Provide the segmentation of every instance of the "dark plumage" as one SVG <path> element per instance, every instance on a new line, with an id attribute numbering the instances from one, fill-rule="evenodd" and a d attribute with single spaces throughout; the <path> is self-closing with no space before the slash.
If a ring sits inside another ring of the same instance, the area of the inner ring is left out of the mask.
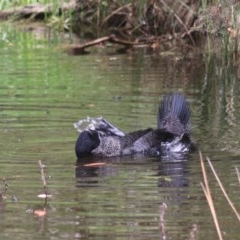
<path id="1" fill-rule="evenodd" d="M 168 132 L 170 132 L 177 136 L 181 136 L 183 134 L 189 134 L 190 109 L 188 104 L 184 96 L 178 93 L 174 93 L 174 94 L 166 96 L 164 98 L 159 107 L 158 122 L 158 128 L 166 130 Z"/>
<path id="2" fill-rule="evenodd" d="M 131 132 L 126 134 L 115 127 L 104 119 L 102 117 L 94 130 L 87 129 L 80 133 L 75 145 L 76 157 L 81 158 L 90 155 L 105 157 L 109 157 L 139 153 L 160 155 L 169 152 L 184 152 L 192 150 L 194 146 L 190 139 L 189 132 L 190 108 L 184 96 L 178 93 L 174 93 L 165 97 L 160 104 L 158 114 L 158 128 L 154 129 L 148 128 L 148 129 Z"/>

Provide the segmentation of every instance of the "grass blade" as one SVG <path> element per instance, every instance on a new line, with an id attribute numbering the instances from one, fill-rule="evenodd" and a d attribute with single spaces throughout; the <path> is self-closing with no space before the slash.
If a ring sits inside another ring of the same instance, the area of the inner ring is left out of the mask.
<path id="1" fill-rule="evenodd" d="M 240 223 L 240 216 L 233 203 L 228 196 L 228 195 L 225 190 L 225 189 L 222 184 L 221 181 L 218 176 L 209 158 L 207 158 L 208 163 L 213 173 L 216 180 L 217 180 L 218 184 L 220 187 L 228 203 L 234 212 L 237 217 Z"/>
<path id="2" fill-rule="evenodd" d="M 208 182 L 207 174 L 206 171 L 203 159 L 201 152 L 199 152 L 201 165 L 202 171 L 204 181 L 204 185 L 203 183 L 200 183 L 203 189 L 205 195 L 211 212 L 214 222 L 217 233 L 220 240 L 223 240 L 222 235 L 219 224 L 216 212 L 214 205 L 214 203 L 211 194 Z"/>

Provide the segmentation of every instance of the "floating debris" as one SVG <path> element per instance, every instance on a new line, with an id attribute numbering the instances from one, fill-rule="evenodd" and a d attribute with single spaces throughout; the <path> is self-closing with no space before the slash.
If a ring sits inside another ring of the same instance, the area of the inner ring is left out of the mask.
<path id="1" fill-rule="evenodd" d="M 96 162 L 94 163 L 85 164 L 82 166 L 87 167 L 97 167 L 102 166 L 107 164 L 104 162 Z"/>
<path id="2" fill-rule="evenodd" d="M 34 210 L 34 212 L 32 212 L 38 216 L 38 217 L 42 217 L 46 215 L 46 211 L 44 210 Z"/>
<path id="3" fill-rule="evenodd" d="M 43 199 L 49 198 L 53 197 L 51 196 L 53 195 L 42 193 L 44 194 L 40 194 L 36 196 Z"/>

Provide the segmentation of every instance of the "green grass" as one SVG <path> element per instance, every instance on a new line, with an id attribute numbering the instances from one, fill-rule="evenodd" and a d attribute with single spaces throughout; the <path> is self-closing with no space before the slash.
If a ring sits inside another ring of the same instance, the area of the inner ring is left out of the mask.
<path id="1" fill-rule="evenodd" d="M 35 3 L 46 4 L 51 3 L 56 4 L 61 1 L 59 0 L 0 0 L 0 10 L 2 10 L 13 7 L 19 6 L 23 6 L 31 4 L 37 4 Z"/>
<path id="2" fill-rule="evenodd" d="M 57 7 L 58 5 L 64 2 L 69 2 L 69 0 L 0 0 L 0 11 L 10 8 L 21 6 L 24 6 L 34 4 L 52 4 Z"/>
<path id="3" fill-rule="evenodd" d="M 50 27 L 59 29 L 60 30 L 70 30 L 70 28 L 71 12 L 63 12 L 60 16 L 59 13 L 59 6 L 63 3 L 67 3 L 71 1 L 69 0 L 0 0 L 0 11 L 1 11 L 18 7 L 23 7 L 29 5 L 40 4 L 44 6 L 45 5 L 51 5 L 53 9 L 53 12 L 51 16 L 44 19 L 43 19 Z"/>

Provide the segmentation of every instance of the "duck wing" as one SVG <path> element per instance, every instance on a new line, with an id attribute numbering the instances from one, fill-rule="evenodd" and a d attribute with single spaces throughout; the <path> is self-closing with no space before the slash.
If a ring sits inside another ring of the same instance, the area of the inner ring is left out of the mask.
<path id="1" fill-rule="evenodd" d="M 96 130 L 99 131 L 100 131 L 107 135 L 114 136 L 118 136 L 122 137 L 125 136 L 125 133 L 120 130 L 116 127 L 107 121 L 106 119 L 102 118 L 98 118 L 98 125 L 96 126 Z"/>

